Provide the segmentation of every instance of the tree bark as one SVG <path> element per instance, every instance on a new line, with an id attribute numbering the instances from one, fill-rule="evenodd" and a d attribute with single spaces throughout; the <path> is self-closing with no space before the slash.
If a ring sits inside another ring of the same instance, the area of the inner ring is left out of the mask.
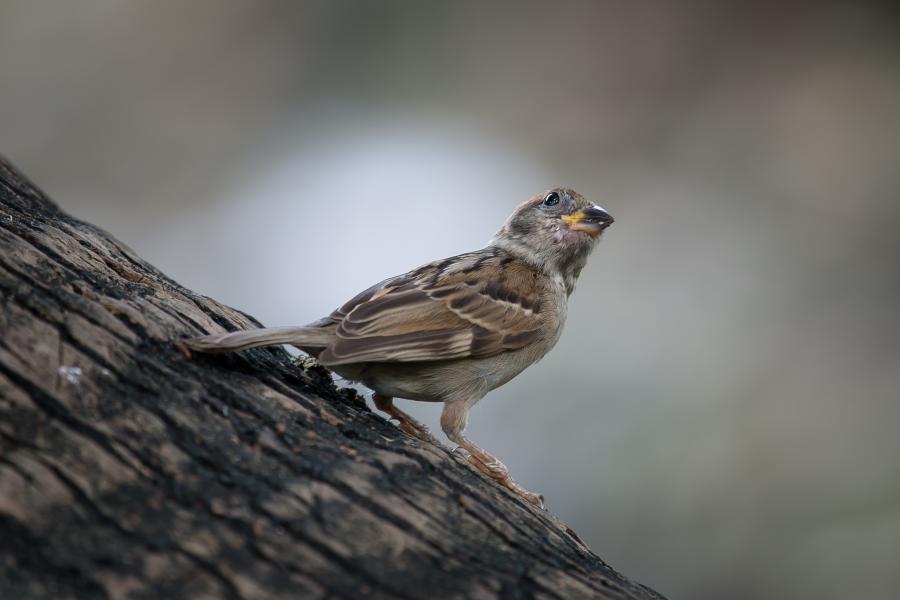
<path id="1" fill-rule="evenodd" d="M 436 598 L 662 598 L 658 594 L 621 576 L 590 551 L 577 535 L 550 514 L 532 507 L 482 476 L 453 454 L 409 437 L 370 410 L 355 391 L 337 388 L 325 368 L 302 366 L 281 349 L 260 349 L 235 355 L 186 357 L 172 341 L 199 333 L 260 326 L 253 318 L 179 286 L 102 230 L 67 216 L 0 156 L 0 598 L 317 598 L 321 597 Z"/>

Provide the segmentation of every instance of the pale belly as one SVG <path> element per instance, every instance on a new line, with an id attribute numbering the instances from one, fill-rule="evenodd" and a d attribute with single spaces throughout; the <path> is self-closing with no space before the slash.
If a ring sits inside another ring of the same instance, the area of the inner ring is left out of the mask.
<path id="1" fill-rule="evenodd" d="M 407 363 L 373 363 L 337 366 L 332 369 L 346 379 L 361 383 L 381 395 L 412 400 L 440 402 L 457 398 L 481 397 L 490 391 L 506 383 L 544 356 L 558 339 L 558 335 L 551 340 L 515 351 L 480 359 Z"/>

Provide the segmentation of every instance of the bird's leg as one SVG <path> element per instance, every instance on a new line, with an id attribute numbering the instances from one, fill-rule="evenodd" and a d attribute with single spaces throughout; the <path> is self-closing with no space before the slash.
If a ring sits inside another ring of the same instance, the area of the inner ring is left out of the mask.
<path id="1" fill-rule="evenodd" d="M 398 421 L 398 427 L 403 431 L 423 441 L 431 443 L 440 446 L 440 442 L 432 435 L 426 426 L 420 423 L 407 413 L 394 406 L 392 397 L 374 393 L 372 397 L 374 403 L 376 407 Z"/>
<path id="2" fill-rule="evenodd" d="M 466 401 L 460 402 L 445 402 L 441 418 L 442 428 L 450 440 L 457 444 L 469 453 L 469 462 L 484 474 L 520 496 L 533 505 L 542 508 L 544 504 L 543 496 L 526 490 L 512 479 L 506 466 L 500 461 L 484 450 L 473 443 L 462 435 L 466 425 L 468 409 L 472 405 Z"/>

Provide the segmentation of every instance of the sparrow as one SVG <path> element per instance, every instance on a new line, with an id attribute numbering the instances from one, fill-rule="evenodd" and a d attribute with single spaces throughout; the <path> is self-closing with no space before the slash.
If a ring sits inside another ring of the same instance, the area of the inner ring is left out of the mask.
<path id="1" fill-rule="evenodd" d="M 463 436 L 470 409 L 490 391 L 506 383 L 552 350 L 560 337 L 567 316 L 567 300 L 601 233 L 614 221 L 610 214 L 571 189 L 555 188 L 520 204 L 485 248 L 430 263 L 403 274 L 383 280 L 355 296 L 326 317 L 302 327 L 281 327 L 215 334 L 184 340 L 183 345 L 194 351 L 212 353 L 236 351 L 262 346 L 288 344 L 298 347 L 347 380 L 362 384 L 372 390 L 375 406 L 397 421 L 400 429 L 430 443 L 439 443 L 422 424 L 394 405 L 393 398 L 443 403 L 440 425 L 449 440 L 458 445 L 474 467 L 534 505 L 543 507 L 543 498 L 515 483 L 504 464 Z"/>

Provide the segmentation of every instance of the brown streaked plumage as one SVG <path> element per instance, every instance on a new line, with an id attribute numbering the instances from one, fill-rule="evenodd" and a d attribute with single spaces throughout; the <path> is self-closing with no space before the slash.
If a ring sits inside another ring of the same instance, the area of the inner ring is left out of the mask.
<path id="1" fill-rule="evenodd" d="M 448 438 L 469 452 L 471 463 L 492 478 L 537 505 L 542 505 L 542 496 L 530 493 L 514 482 L 501 462 L 462 436 L 469 409 L 489 391 L 504 384 L 545 355 L 556 344 L 565 323 L 568 297 L 600 234 L 614 219 L 571 189 L 557 188 L 521 204 L 485 248 L 434 262 L 370 287 L 324 318 L 304 327 L 285 327 L 209 335 L 183 341 L 188 348 L 204 352 L 225 352 L 276 344 L 292 344 L 317 357 L 321 363 L 349 380 L 361 382 L 374 391 L 375 406 L 397 419 L 402 430 L 428 441 L 436 442 L 426 428 L 393 405 L 393 397 L 444 402 L 441 425 Z"/>

